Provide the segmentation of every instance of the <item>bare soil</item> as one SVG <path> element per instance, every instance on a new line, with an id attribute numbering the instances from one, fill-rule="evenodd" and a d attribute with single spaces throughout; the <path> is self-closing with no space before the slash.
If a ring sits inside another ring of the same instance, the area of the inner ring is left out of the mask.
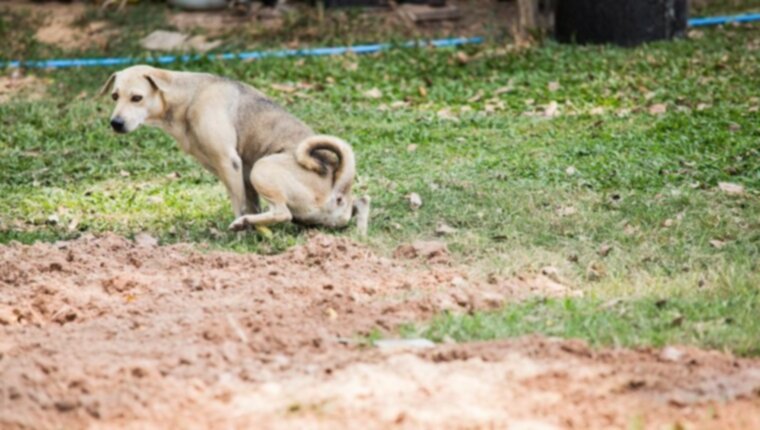
<path id="1" fill-rule="evenodd" d="M 760 428 L 760 361 L 683 347 L 655 350 L 589 349 L 583 342 L 532 337 L 495 342 L 437 346 L 429 349 L 377 349 L 361 337 L 378 328 L 390 336 L 399 323 L 425 320 L 441 310 L 464 312 L 498 306 L 523 294 L 556 294 L 563 287 L 541 275 L 516 279 L 475 280 L 449 261 L 444 247 L 429 243 L 401 247 L 394 258 L 384 258 L 346 239 L 315 234 L 303 245 L 276 256 L 202 251 L 189 245 L 158 246 L 151 237 L 140 235 L 133 241 L 112 234 L 53 244 L 0 246 L 0 429 L 108 428 L 485 428 L 540 429 L 655 428 L 678 424 L 681 428 L 738 429 Z"/>

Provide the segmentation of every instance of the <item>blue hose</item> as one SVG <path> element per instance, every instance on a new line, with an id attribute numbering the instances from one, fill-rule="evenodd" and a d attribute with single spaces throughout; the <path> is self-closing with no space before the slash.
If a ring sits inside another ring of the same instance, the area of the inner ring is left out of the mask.
<path id="1" fill-rule="evenodd" d="M 389 49 L 393 45 L 387 44 L 373 44 L 344 47 L 331 47 L 294 50 L 258 51 L 203 55 L 199 54 L 178 56 L 170 55 L 144 58 L 144 59 L 128 57 L 38 60 L 0 62 L 0 68 L 17 68 L 24 67 L 29 68 L 52 69 L 80 67 L 115 66 L 139 63 L 158 64 L 167 64 L 177 62 L 188 62 L 206 59 L 211 61 L 236 59 L 247 60 L 274 57 L 317 56 L 339 55 L 348 53 L 363 54 L 373 53 Z M 694 18 L 688 20 L 688 26 L 693 27 L 699 27 L 720 25 L 732 23 L 743 23 L 760 21 L 760 13 L 753 13 L 741 15 Z M 423 46 L 448 47 L 483 43 L 483 37 L 463 38 L 440 39 L 428 41 L 411 41 L 401 44 L 405 47 L 419 47 Z"/>
<path id="2" fill-rule="evenodd" d="M 688 20 L 688 25 L 692 27 L 697 27 L 721 25 L 732 23 L 743 23 L 760 21 L 760 13 L 749 14 L 728 16 L 722 16 L 698 18 L 693 18 Z"/>
<path id="3" fill-rule="evenodd" d="M 182 55 L 180 56 L 168 55 L 156 57 L 140 58 L 124 57 L 106 58 L 61 59 L 0 62 L 0 68 L 20 68 L 18 67 L 49 69 L 104 66 L 115 66 L 139 63 L 156 64 L 167 64 L 177 62 L 188 62 L 206 59 L 211 61 L 236 59 L 245 60 L 259 59 L 273 57 L 318 56 L 340 55 L 348 53 L 367 54 L 389 49 L 392 44 L 380 44 L 359 45 L 346 47 L 336 47 L 314 48 L 297 50 L 293 49 L 270 51 L 255 51 L 238 53 Z M 471 38 L 462 38 L 440 39 L 428 41 L 409 41 L 400 45 L 406 47 L 422 47 L 426 46 L 441 47 L 448 47 L 483 43 L 483 37 L 473 37 Z"/>

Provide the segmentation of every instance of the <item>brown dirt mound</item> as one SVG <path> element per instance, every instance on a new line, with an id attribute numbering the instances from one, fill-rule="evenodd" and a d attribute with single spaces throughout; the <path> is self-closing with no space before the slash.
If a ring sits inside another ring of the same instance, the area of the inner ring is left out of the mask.
<path id="1" fill-rule="evenodd" d="M 642 417 L 649 423 L 709 423 L 708 428 L 758 428 L 760 400 L 754 392 L 760 387 L 760 364 L 722 354 L 684 349 L 668 351 L 591 351 L 580 343 L 532 338 L 487 344 L 441 346 L 424 351 L 381 351 L 364 346 L 357 335 L 376 329 L 391 330 L 399 323 L 424 319 L 442 310 L 464 311 L 500 305 L 503 300 L 546 281 L 491 279 L 487 284 L 468 279 L 465 273 L 447 263 L 442 250 L 428 267 L 384 258 L 345 239 L 316 234 L 304 245 L 277 256 L 198 251 L 188 245 L 156 246 L 146 237 L 133 241 L 112 235 L 48 244 L 0 246 L 0 428 L 389 428 L 577 428 L 621 428 Z"/>

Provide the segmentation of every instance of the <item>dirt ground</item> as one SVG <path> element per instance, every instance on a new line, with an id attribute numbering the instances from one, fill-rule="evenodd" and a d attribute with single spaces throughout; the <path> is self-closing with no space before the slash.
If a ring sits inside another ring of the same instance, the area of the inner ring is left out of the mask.
<path id="1" fill-rule="evenodd" d="M 67 243 L 0 246 L 0 429 L 106 428 L 332 428 L 433 428 L 584 429 L 635 428 L 740 429 L 760 428 L 760 361 L 736 358 L 724 353 L 677 347 L 655 350 L 591 349 L 579 341 L 530 337 L 486 343 L 440 345 L 430 348 L 375 348 L 363 336 L 378 328 L 390 336 L 400 322 L 422 321 L 443 310 L 462 312 L 493 307 L 526 294 L 568 294 L 570 290 L 542 276 L 478 281 L 449 261 L 445 248 L 433 243 L 401 247 L 394 258 L 384 258 L 344 238 L 314 234 L 306 243 L 277 256 L 201 251 L 189 245 L 158 246 L 151 237 L 140 235 L 133 241 L 114 235 L 88 236 Z"/>

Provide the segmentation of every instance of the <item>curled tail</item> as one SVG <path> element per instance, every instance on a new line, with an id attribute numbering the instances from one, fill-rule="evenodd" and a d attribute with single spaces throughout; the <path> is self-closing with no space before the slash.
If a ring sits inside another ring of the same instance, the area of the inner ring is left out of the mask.
<path id="1" fill-rule="evenodd" d="M 295 156 L 298 163 L 306 169 L 314 171 L 318 173 L 323 173 L 325 168 L 322 160 L 314 152 L 320 150 L 324 150 L 332 152 L 338 157 L 338 165 L 334 173 L 333 180 L 334 189 L 342 193 L 347 192 L 351 186 L 355 175 L 355 160 L 353 151 L 350 145 L 344 141 L 336 137 L 327 135 L 315 135 L 307 138 L 300 142 L 296 149 Z"/>

